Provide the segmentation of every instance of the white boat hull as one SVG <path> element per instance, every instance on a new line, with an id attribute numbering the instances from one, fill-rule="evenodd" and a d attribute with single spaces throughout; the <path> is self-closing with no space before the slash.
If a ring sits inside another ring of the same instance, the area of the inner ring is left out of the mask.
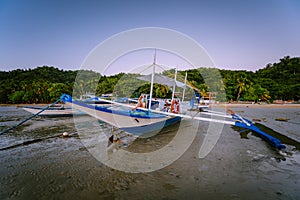
<path id="1" fill-rule="evenodd" d="M 146 115 L 146 112 L 131 111 L 130 109 L 118 106 L 112 106 L 100 107 L 102 106 L 97 107 L 85 104 L 78 103 L 72 102 L 73 103 L 67 102 L 66 105 L 70 106 L 74 109 L 77 109 L 95 118 L 105 122 L 113 126 L 134 134 L 139 136 L 151 132 L 155 131 L 160 130 L 165 126 L 180 120 L 182 118 L 177 117 L 159 114 L 151 114 Z"/>

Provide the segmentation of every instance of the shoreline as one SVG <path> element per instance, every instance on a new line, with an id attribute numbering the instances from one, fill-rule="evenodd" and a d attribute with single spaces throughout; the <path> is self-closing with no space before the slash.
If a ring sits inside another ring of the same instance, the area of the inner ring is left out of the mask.
<path id="1" fill-rule="evenodd" d="M 241 103 L 220 103 L 218 104 L 211 104 L 211 106 L 221 107 L 234 108 L 240 108 L 238 107 L 245 108 L 300 108 L 300 104 L 293 104 L 289 103 L 285 104 L 259 104 Z"/>

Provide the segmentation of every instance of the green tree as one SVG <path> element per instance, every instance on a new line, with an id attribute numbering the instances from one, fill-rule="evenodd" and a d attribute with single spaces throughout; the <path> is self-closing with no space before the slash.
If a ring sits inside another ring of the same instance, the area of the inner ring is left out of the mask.
<path id="1" fill-rule="evenodd" d="M 9 100 L 13 103 L 22 103 L 24 94 L 26 92 L 22 91 L 15 91 L 15 92 L 9 95 Z"/>
<path id="2" fill-rule="evenodd" d="M 251 84 L 251 83 L 247 78 L 243 77 L 239 78 L 237 80 L 236 91 L 237 89 L 237 95 L 236 100 L 238 101 L 240 98 L 242 93 L 243 93 L 248 90 Z"/>
<path id="3" fill-rule="evenodd" d="M 65 93 L 68 94 L 72 94 L 72 87 L 69 86 L 71 85 L 67 85 L 63 83 L 52 83 L 49 88 L 48 90 L 50 98 L 51 98 L 51 101 L 55 101 L 60 98 L 61 95 Z"/>
<path id="4" fill-rule="evenodd" d="M 250 86 L 243 96 L 245 100 L 252 101 L 269 101 L 271 97 L 270 97 L 269 93 L 266 89 L 261 87 L 261 86 L 262 85 L 256 84 Z"/>

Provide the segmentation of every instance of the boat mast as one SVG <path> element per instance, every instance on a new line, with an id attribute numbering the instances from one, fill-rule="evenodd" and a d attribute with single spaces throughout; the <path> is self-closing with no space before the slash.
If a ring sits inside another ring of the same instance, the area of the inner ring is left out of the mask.
<path id="1" fill-rule="evenodd" d="M 182 101 L 183 103 L 184 100 L 186 87 L 187 79 L 187 73 L 186 71 L 185 78 L 185 83 L 184 81 L 185 86 L 183 90 Z"/>
<path id="2" fill-rule="evenodd" d="M 149 110 L 151 109 L 152 97 L 153 93 L 153 89 L 154 77 L 155 73 L 156 59 L 156 48 L 155 51 L 153 65 L 151 80 L 150 95 L 148 109 Z"/>
<path id="3" fill-rule="evenodd" d="M 175 94 L 176 81 L 177 77 L 177 66 L 175 69 L 175 73 L 174 82 L 172 96 L 172 101 L 173 101 Z"/>

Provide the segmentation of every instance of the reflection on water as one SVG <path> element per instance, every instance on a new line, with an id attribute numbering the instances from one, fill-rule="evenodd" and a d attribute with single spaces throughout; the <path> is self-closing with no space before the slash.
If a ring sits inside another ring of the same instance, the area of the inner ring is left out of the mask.
<path id="1" fill-rule="evenodd" d="M 128 146 L 127 150 L 131 152 L 139 153 L 143 153 L 150 152 L 160 149 L 167 144 L 173 139 L 176 134 L 180 124 L 180 122 L 178 122 L 170 126 L 164 128 L 157 134 L 153 137 L 147 138 L 138 138 L 132 142 L 132 144 Z"/>

